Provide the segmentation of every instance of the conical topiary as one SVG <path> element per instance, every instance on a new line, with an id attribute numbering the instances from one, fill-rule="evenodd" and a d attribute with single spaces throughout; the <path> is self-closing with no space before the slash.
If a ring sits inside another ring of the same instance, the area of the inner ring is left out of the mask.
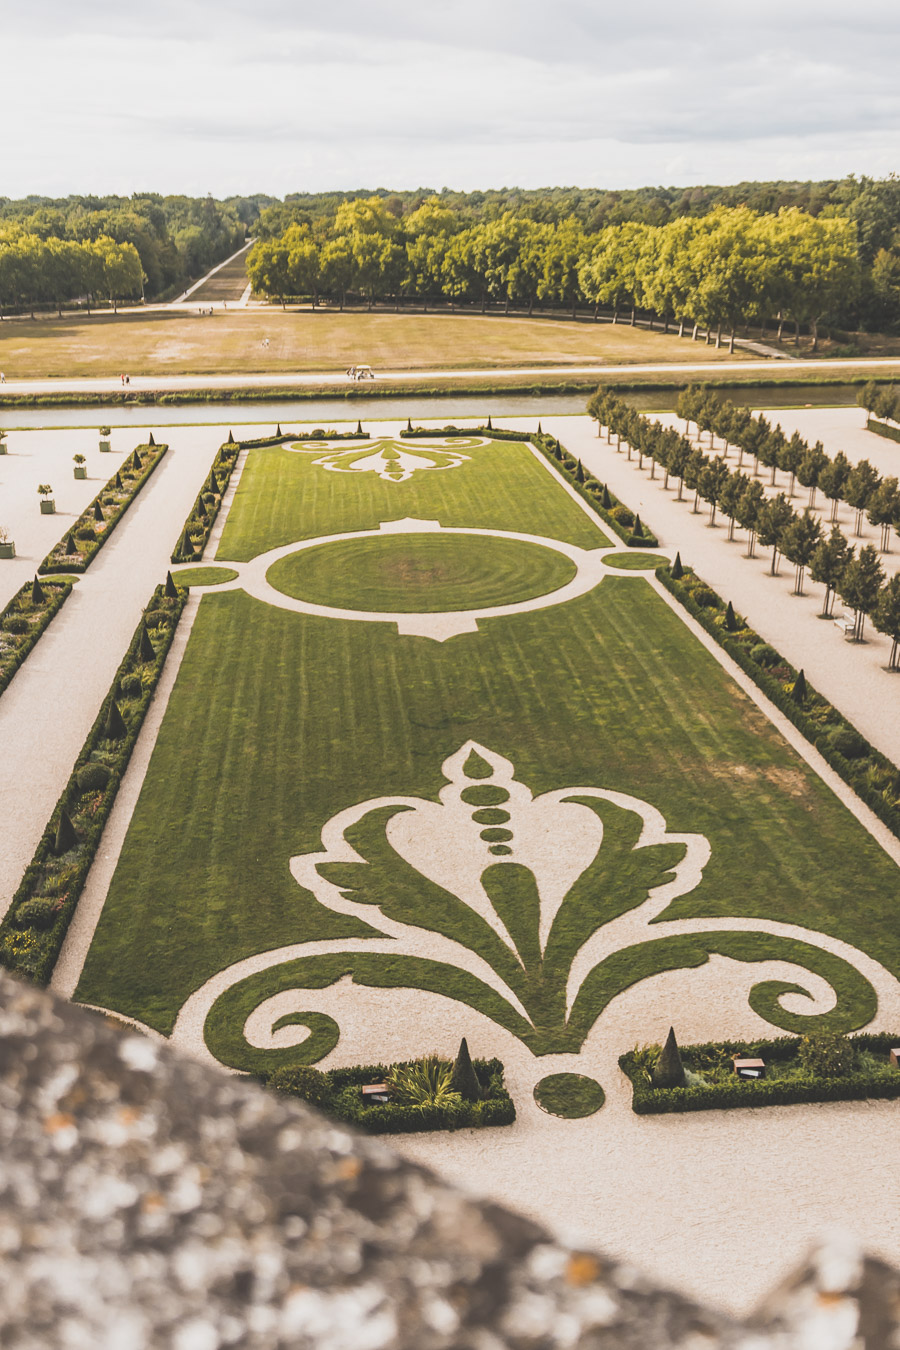
<path id="1" fill-rule="evenodd" d="M 279 423 L 276 428 L 276 437 L 281 438 L 283 434 Z"/>
<path id="2" fill-rule="evenodd" d="M 117 470 L 114 482 L 117 490 L 123 490 L 123 484 L 120 472 Z"/>
<path id="3" fill-rule="evenodd" d="M 143 466 L 143 462 L 136 447 L 132 456 L 133 465 L 136 470 L 140 470 Z"/>
<path id="4" fill-rule="evenodd" d="M 634 524 L 632 528 L 632 536 L 639 538 L 644 538 L 644 531 L 639 514 L 635 518 Z"/>
<path id="5" fill-rule="evenodd" d="M 488 414 L 487 423 L 486 425 L 488 430 L 493 430 L 492 425 L 491 416 Z"/>
<path id="6" fill-rule="evenodd" d="M 149 435 L 147 444 L 153 448 L 156 444 L 152 431 Z"/>
<path id="7" fill-rule="evenodd" d="M 804 670 L 800 669 L 792 693 L 792 700 L 796 703 L 802 705 L 805 701 L 807 697 L 807 687 Z"/>
<path id="8" fill-rule="evenodd" d="M 537 435 L 542 435 L 542 426 L 540 420 L 537 427 Z"/>
<path id="9" fill-rule="evenodd" d="M 31 603 L 36 606 L 44 603 L 45 599 L 45 593 L 41 585 L 37 575 L 35 575 L 33 581 L 31 593 Z"/>
<path id="10" fill-rule="evenodd" d="M 726 609 L 725 620 L 725 627 L 728 632 L 735 632 L 738 628 L 738 624 L 732 602 L 729 601 Z"/>
<path id="11" fill-rule="evenodd" d="M 170 571 L 168 570 L 164 589 L 164 593 L 167 598 L 174 599 L 178 599 L 178 590 Z"/>
<path id="12" fill-rule="evenodd" d="M 483 1090 L 473 1067 L 466 1040 L 463 1038 L 454 1064 L 450 1086 L 452 1091 L 459 1093 L 465 1101 L 479 1101 L 483 1096 Z"/>
<path id="13" fill-rule="evenodd" d="M 66 537 L 65 552 L 68 555 L 73 555 L 79 552 L 76 544 L 73 533 L 70 531 Z"/>
<path id="14" fill-rule="evenodd" d="M 408 419 L 407 430 L 411 432 L 413 428 L 412 427 L 411 420 L 408 416 Z"/>
<path id="15" fill-rule="evenodd" d="M 195 549 L 193 541 L 186 527 L 179 546 L 179 551 L 181 555 L 190 559 L 194 557 Z"/>
<path id="16" fill-rule="evenodd" d="M 138 648 L 138 652 L 139 660 L 143 663 L 155 660 L 156 653 L 144 622 L 142 621 L 140 629 L 140 634 Z"/>
<path id="17" fill-rule="evenodd" d="M 114 697 L 110 703 L 108 712 L 103 731 L 104 738 L 114 740 L 122 739 L 127 733 L 127 727 Z"/>
<path id="18" fill-rule="evenodd" d="M 363 430 L 361 425 L 361 421 L 358 421 L 357 430 L 357 434 L 363 434 Z"/>
<path id="19" fill-rule="evenodd" d="M 584 471 L 582 463 L 579 458 L 576 465 L 575 478 L 577 483 L 584 484 Z"/>
<path id="20" fill-rule="evenodd" d="M 671 570 L 672 579 L 679 580 L 684 576 L 684 569 L 681 560 L 680 551 L 676 553 L 676 558 Z"/>
<path id="21" fill-rule="evenodd" d="M 233 430 L 229 430 L 228 439 L 228 444 L 236 444 L 235 439 L 233 434 Z"/>
<path id="22" fill-rule="evenodd" d="M 652 1074 L 653 1085 L 658 1088 L 668 1088 L 684 1086 L 685 1082 L 685 1074 L 673 1027 L 670 1029 L 666 1042 L 653 1067 Z"/>
<path id="23" fill-rule="evenodd" d="M 93 505 L 93 516 L 95 521 L 99 522 L 103 522 L 105 518 L 99 501 L 95 501 Z"/>
<path id="24" fill-rule="evenodd" d="M 53 846 L 54 853 L 58 858 L 76 846 L 78 839 L 76 831 L 69 815 L 65 808 L 61 809 Z"/>
<path id="25" fill-rule="evenodd" d="M 212 493 L 219 496 L 220 490 L 219 483 L 213 470 L 211 470 L 206 486 L 204 490 Z"/>
<path id="26" fill-rule="evenodd" d="M 607 485 L 603 484 L 602 505 L 604 509 L 608 511 L 612 509 L 613 503 Z"/>

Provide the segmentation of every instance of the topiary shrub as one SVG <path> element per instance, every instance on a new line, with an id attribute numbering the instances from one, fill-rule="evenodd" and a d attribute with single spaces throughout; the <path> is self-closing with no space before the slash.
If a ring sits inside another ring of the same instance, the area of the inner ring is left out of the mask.
<path id="1" fill-rule="evenodd" d="M 805 1036 L 801 1039 L 798 1051 L 798 1059 L 804 1070 L 815 1076 L 834 1077 L 846 1076 L 853 1071 L 856 1061 L 856 1051 L 851 1042 L 842 1034 L 834 1032 L 820 1031 Z"/>
<path id="2" fill-rule="evenodd" d="M 701 585 L 695 588 L 691 593 L 691 595 L 696 604 L 704 608 L 717 608 L 717 598 L 714 592 L 708 587 Z"/>
<path id="3" fill-rule="evenodd" d="M 267 1084 L 275 1089 L 298 1097 L 312 1105 L 321 1108 L 327 1107 L 333 1095 L 333 1088 L 329 1074 L 307 1065 L 299 1065 L 294 1067 L 275 1070 L 267 1079 Z"/>
<path id="4" fill-rule="evenodd" d="M 757 664 L 764 667 L 769 668 L 773 667 L 779 663 L 781 659 L 777 651 L 767 643 L 758 643 L 751 648 L 750 653 L 751 659 Z"/>
<path id="5" fill-rule="evenodd" d="M 33 928 L 43 930 L 50 928 L 53 924 L 59 911 L 59 903 L 56 899 L 49 897 L 34 897 L 21 903 L 15 910 L 15 922 L 19 928 Z"/>
<path id="6" fill-rule="evenodd" d="M 76 777 L 77 785 L 82 792 L 103 791 L 108 784 L 111 776 L 109 768 L 105 765 L 95 762 L 89 762 L 78 770 Z"/>
<path id="7" fill-rule="evenodd" d="M 139 674 L 132 674 L 123 678 L 120 683 L 120 689 L 123 696 L 127 698 L 140 698 L 143 692 L 143 683 Z"/>
<path id="8" fill-rule="evenodd" d="M 30 624 L 28 619 L 21 615 L 17 615 L 13 614 L 8 616 L 3 623 L 4 630 L 9 633 L 15 635 L 21 635 L 30 631 Z"/>
<path id="9" fill-rule="evenodd" d="M 685 1074 L 674 1031 L 671 1026 L 666 1041 L 652 1068 L 652 1082 L 654 1087 L 659 1088 L 683 1087 L 685 1083 Z"/>
<path id="10" fill-rule="evenodd" d="M 624 528 L 631 529 L 634 523 L 635 518 L 633 513 L 622 503 L 619 503 L 610 510 L 610 517 Z"/>
<path id="11" fill-rule="evenodd" d="M 93 526 L 89 524 L 84 524 L 77 527 L 75 534 L 76 540 L 83 541 L 92 541 L 96 539 L 97 535 Z"/>
<path id="12" fill-rule="evenodd" d="M 165 610 L 152 610 L 145 614 L 144 619 L 145 624 L 148 629 L 156 629 L 166 624 L 168 620 L 168 616 Z"/>
<path id="13" fill-rule="evenodd" d="M 827 736 L 828 743 L 835 752 L 850 760 L 861 758 L 866 755 L 867 751 L 866 743 L 860 735 L 849 727 L 836 727 Z"/>

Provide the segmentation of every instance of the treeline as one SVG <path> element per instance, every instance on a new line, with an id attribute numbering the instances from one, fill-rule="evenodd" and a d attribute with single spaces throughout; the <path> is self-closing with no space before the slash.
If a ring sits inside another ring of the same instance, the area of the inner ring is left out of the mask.
<path id="1" fill-rule="evenodd" d="M 667 331 L 671 322 L 709 336 L 714 330 L 718 346 L 725 328 L 733 338 L 738 324 L 791 319 L 797 335 L 801 324 L 808 325 L 817 344 L 819 321 L 850 306 L 860 282 L 856 226 L 845 218 L 814 217 L 792 206 L 773 214 L 758 214 L 746 207 L 718 207 L 701 218 L 683 217 L 664 225 L 620 224 L 589 233 L 575 216 L 548 224 L 509 211 L 492 220 L 469 226 L 437 197 L 400 219 L 380 197 L 342 202 L 329 224 L 294 223 L 276 237 L 259 237 L 247 261 L 255 291 L 280 299 L 311 296 L 315 305 L 324 292 L 343 306 L 349 293 L 360 295 L 371 305 L 381 298 L 480 302 L 482 307 L 499 302 L 532 312 L 536 303 L 569 307 L 574 317 L 579 305 L 612 309 L 614 322 L 625 311 L 633 322 L 639 309 L 658 317 Z"/>
<path id="2" fill-rule="evenodd" d="M 900 179 L 894 175 L 878 180 L 864 177 L 814 182 L 746 182 L 731 186 L 651 187 L 622 191 L 563 187 L 527 191 L 515 188 L 465 193 L 445 189 L 438 194 L 432 190 L 293 194 L 263 210 L 253 230 L 262 239 L 277 239 L 292 225 L 307 226 L 319 242 L 332 235 L 339 208 L 353 200 L 374 199 L 402 226 L 428 202 L 436 202 L 454 218 L 457 230 L 497 220 L 508 214 L 553 227 L 574 220 L 589 237 L 611 226 L 634 224 L 659 227 L 684 219 L 702 219 L 720 207 L 744 207 L 757 215 L 777 215 L 782 209 L 795 208 L 814 218 L 843 218 L 855 225 L 860 267 L 857 285 L 835 318 L 842 327 L 860 327 L 878 331 L 900 323 Z"/>
<path id="3" fill-rule="evenodd" d="M 168 298 L 240 247 L 261 209 L 275 199 L 269 197 L 235 198 L 222 202 L 207 198 L 137 194 L 132 197 L 92 197 L 0 199 L 0 303 L 9 308 L 62 303 L 81 298 L 110 298 L 106 276 L 99 281 L 88 265 L 91 246 L 128 245 L 137 255 L 140 269 L 136 279 L 124 270 L 117 282 L 116 298 Z M 82 246 L 81 255 L 67 245 Z"/>
<path id="4" fill-rule="evenodd" d="M 869 381 L 858 394 L 857 403 L 868 413 L 876 418 L 900 424 L 900 388 L 879 383 L 875 381 Z"/>
<path id="5" fill-rule="evenodd" d="M 852 466 L 842 451 L 830 458 L 818 442 L 811 447 L 797 432 L 788 439 L 780 427 L 699 387 L 688 386 L 678 398 L 677 414 L 701 432 L 722 438 L 722 453 L 708 456 L 685 434 L 642 416 L 614 393 L 599 389 L 588 404 L 588 413 L 612 435 L 638 453 L 640 466 L 645 456 L 651 459 L 651 479 L 661 467 L 666 489 L 670 476 L 678 480 L 678 501 L 686 488 L 694 493 L 693 509 L 697 512 L 701 500 L 708 505 L 710 525 L 719 510 L 729 521 L 729 540 L 737 525 L 748 533 L 748 556 L 754 556 L 756 542 L 772 549 L 771 574 L 776 575 L 781 555 L 795 567 L 795 594 L 802 594 L 805 571 L 825 588 L 823 615 L 829 615 L 836 594 L 855 613 L 853 636 L 860 641 L 866 616 L 893 641 L 889 668 L 896 668 L 900 642 L 900 573 L 886 582 L 877 549 L 869 543 L 857 550 L 835 524 L 827 535 L 812 513 L 817 489 L 832 503 L 832 523 L 840 499 L 856 510 L 856 534 L 860 533 L 863 514 L 881 531 L 881 551 L 888 551 L 891 529 L 900 530 L 900 485 L 896 476 L 882 478 L 867 460 Z M 758 478 L 760 464 L 770 469 L 772 486 L 777 468 L 790 475 L 789 490 L 768 498 Z M 809 491 L 808 506 L 800 513 L 791 505 L 796 480 Z M 730 445 L 738 450 L 737 468 L 730 469 L 725 458 Z M 752 475 L 742 471 L 744 454 L 754 457 Z"/>

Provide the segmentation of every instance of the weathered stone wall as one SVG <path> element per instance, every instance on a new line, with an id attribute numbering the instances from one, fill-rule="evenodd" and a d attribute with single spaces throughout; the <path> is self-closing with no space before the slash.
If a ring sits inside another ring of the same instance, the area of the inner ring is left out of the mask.
<path id="1" fill-rule="evenodd" d="M 531 1222 L 490 1204 L 477 1203 L 373 1141 L 336 1126 L 303 1105 L 265 1093 L 251 1084 L 205 1069 L 148 1040 L 0 974 L 0 1344 L 7 1350 L 216 1350 L 220 1347 L 308 1350 L 550 1350 L 555 1347 L 708 1350 L 887 1350 L 900 1345 L 900 1282 L 895 1272 L 832 1245 L 772 1299 L 754 1325 L 742 1325 L 651 1284 L 635 1271 L 594 1254 L 564 1249 Z"/>

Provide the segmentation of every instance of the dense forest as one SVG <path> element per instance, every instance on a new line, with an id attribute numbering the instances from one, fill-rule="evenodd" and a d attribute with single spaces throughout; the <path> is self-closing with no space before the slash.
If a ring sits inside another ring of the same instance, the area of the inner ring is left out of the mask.
<path id="1" fill-rule="evenodd" d="M 274 205 L 276 199 L 264 196 L 215 199 L 139 194 L 132 197 L 73 196 L 62 199 L 32 197 L 16 200 L 0 197 L 0 306 L 7 308 L 66 303 L 74 300 L 169 299 L 241 246 L 263 207 Z"/>
<path id="2" fill-rule="evenodd" d="M 626 191 L 564 188 L 463 193 L 444 191 L 295 194 L 262 210 L 253 231 L 259 240 L 251 259 L 251 275 L 257 290 L 279 298 L 326 295 L 343 303 L 348 297 L 499 302 L 515 307 L 601 305 L 613 310 L 639 308 L 682 323 L 729 326 L 780 317 L 812 330 L 824 318 L 843 327 L 883 330 L 900 326 L 900 178 L 856 178 L 814 183 L 746 183 L 728 187 L 648 188 Z"/>

